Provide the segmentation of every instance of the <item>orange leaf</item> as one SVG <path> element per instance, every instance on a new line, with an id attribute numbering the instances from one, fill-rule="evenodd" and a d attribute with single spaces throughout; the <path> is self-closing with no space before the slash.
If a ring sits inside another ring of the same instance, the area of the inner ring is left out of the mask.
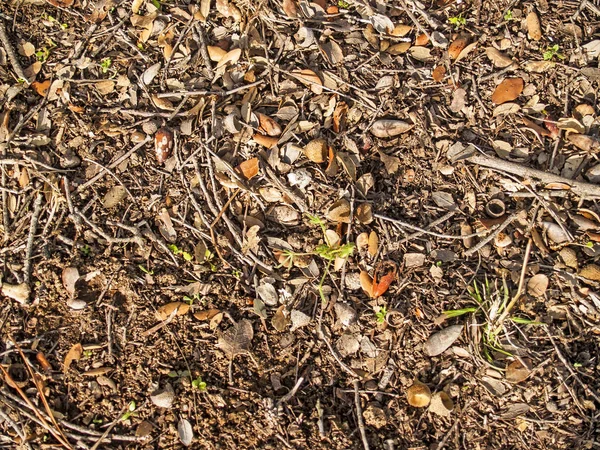
<path id="1" fill-rule="evenodd" d="M 258 174 L 259 170 L 258 158 L 251 158 L 241 163 L 236 167 L 236 171 L 242 175 L 247 181 L 254 177 Z"/>
<path id="2" fill-rule="evenodd" d="M 276 137 L 265 136 L 265 135 L 259 133 L 255 133 L 253 137 L 253 140 L 260 145 L 265 146 L 263 147 L 271 148 L 277 145 L 279 139 Z"/>
<path id="3" fill-rule="evenodd" d="M 372 298 L 373 296 L 373 281 L 367 271 L 366 273 L 364 270 L 360 272 L 360 283 L 363 290 Z"/>
<path id="4" fill-rule="evenodd" d="M 339 102 L 336 107 L 333 114 L 333 129 L 335 133 L 339 133 L 344 131 L 346 126 L 346 121 L 348 109 L 348 105 L 344 102 Z"/>
<path id="5" fill-rule="evenodd" d="M 444 66 L 442 65 L 438 65 L 432 72 L 432 78 L 437 82 L 441 82 L 446 74 L 446 70 Z"/>
<path id="6" fill-rule="evenodd" d="M 72 362 L 80 359 L 82 354 L 83 354 L 83 349 L 82 344 L 78 343 L 71 347 L 71 348 L 65 357 L 64 362 L 64 372 L 65 374 L 68 370 Z"/>
<path id="7" fill-rule="evenodd" d="M 498 104 L 502 104 L 514 100 L 519 97 L 524 87 L 524 82 L 522 78 L 505 78 L 496 88 L 491 98 L 493 103 Z"/>
<path id="8" fill-rule="evenodd" d="M 397 264 L 390 260 L 379 262 L 376 268 L 373 279 L 373 298 L 377 298 L 384 294 L 387 290 L 396 277 L 397 271 Z"/>
<path id="9" fill-rule="evenodd" d="M 463 36 L 464 37 L 459 37 L 452 42 L 449 47 L 448 50 L 449 55 L 451 59 L 457 59 L 459 55 L 466 46 L 468 43 L 468 38 Z"/>
<path id="10" fill-rule="evenodd" d="M 32 87 L 40 96 L 45 97 L 51 85 L 51 81 L 49 80 L 45 80 L 47 81 L 39 82 L 33 82 L 31 85 Z"/>
<path id="11" fill-rule="evenodd" d="M 424 33 L 420 34 L 415 38 L 415 46 L 424 46 L 428 44 L 429 43 L 429 39 L 427 35 Z"/>

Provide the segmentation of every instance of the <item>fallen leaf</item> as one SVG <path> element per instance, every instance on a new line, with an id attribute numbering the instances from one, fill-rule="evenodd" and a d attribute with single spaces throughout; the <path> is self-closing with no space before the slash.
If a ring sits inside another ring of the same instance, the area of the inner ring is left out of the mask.
<path id="1" fill-rule="evenodd" d="M 247 180 L 249 180 L 256 176 L 259 172 L 259 162 L 258 158 L 251 158 L 241 163 L 234 169 L 240 174 Z"/>
<path id="2" fill-rule="evenodd" d="M 342 63 L 344 59 L 344 55 L 342 49 L 338 43 L 332 40 L 328 41 L 320 44 L 319 48 L 322 54 L 329 64 L 336 65 Z"/>
<path id="3" fill-rule="evenodd" d="M 426 33 L 422 33 L 418 35 L 417 35 L 415 39 L 414 45 L 419 46 L 426 46 L 429 42 L 429 38 Z"/>
<path id="4" fill-rule="evenodd" d="M 556 63 L 552 61 L 530 61 L 523 65 L 524 69 L 528 72 L 539 73 L 543 73 L 555 67 Z"/>
<path id="5" fill-rule="evenodd" d="M 406 122 L 399 120 L 387 119 L 383 119 L 374 122 L 371 128 L 372 134 L 379 138 L 384 138 L 393 137 L 406 132 L 413 128 L 415 124 L 410 124 Z"/>
<path id="6" fill-rule="evenodd" d="M 592 59 L 593 59 L 600 55 L 600 40 L 596 39 L 585 44 L 581 46 L 586 52 L 588 57 Z"/>
<path id="7" fill-rule="evenodd" d="M 309 324 L 311 320 L 311 317 L 301 311 L 297 310 L 292 310 L 290 316 L 290 320 L 292 325 L 289 332 L 292 332 L 296 330 Z"/>
<path id="8" fill-rule="evenodd" d="M 547 289 L 549 284 L 549 280 L 547 276 L 543 274 L 537 274 L 530 278 L 527 285 L 527 292 L 531 295 L 535 297 L 542 297 L 545 293 Z"/>
<path id="9" fill-rule="evenodd" d="M 505 375 L 506 380 L 512 383 L 518 383 L 526 380 L 531 372 L 527 367 L 523 366 L 519 360 L 516 360 L 507 365 Z"/>
<path id="10" fill-rule="evenodd" d="M 322 87 L 323 83 L 319 76 L 313 71 L 309 69 L 303 69 L 301 70 L 295 70 L 291 72 L 291 75 L 310 88 L 315 94 L 320 95 L 323 91 Z"/>
<path id="11" fill-rule="evenodd" d="M 75 292 L 75 286 L 80 277 L 80 275 L 77 268 L 73 267 L 68 267 L 63 270 L 62 275 L 62 279 L 63 285 L 70 296 L 74 296 Z"/>
<path id="12" fill-rule="evenodd" d="M 271 325 L 272 324 L 276 331 L 281 332 L 285 330 L 289 322 L 289 320 L 285 313 L 286 305 L 281 305 L 276 311 L 271 321 Z"/>
<path id="13" fill-rule="evenodd" d="M 66 374 L 69 368 L 73 361 L 76 361 L 80 359 L 83 353 L 83 348 L 81 343 L 76 343 L 78 344 L 73 345 L 65 357 L 64 362 L 64 373 Z"/>
<path id="14" fill-rule="evenodd" d="M 185 447 L 190 446 L 193 440 L 194 435 L 192 426 L 188 420 L 184 419 L 180 419 L 177 426 L 178 434 L 180 440 Z"/>
<path id="15" fill-rule="evenodd" d="M 350 203 L 344 199 L 340 199 L 335 202 L 329 209 L 326 216 L 328 220 L 335 222 L 344 223 L 351 223 L 350 210 Z"/>
<path id="16" fill-rule="evenodd" d="M 513 60 L 500 51 L 493 47 L 487 47 L 486 50 L 486 54 L 495 67 L 501 68 L 505 68 L 513 64 Z"/>
<path id="17" fill-rule="evenodd" d="M 364 224 L 368 224 L 372 222 L 373 218 L 372 207 L 370 203 L 362 203 L 357 206 L 356 212 L 356 217 L 360 223 Z"/>
<path id="18" fill-rule="evenodd" d="M 381 33 L 391 33 L 395 27 L 393 23 L 390 18 L 384 15 L 380 14 L 375 14 L 370 17 L 370 21 L 375 30 Z"/>
<path id="19" fill-rule="evenodd" d="M 372 294 L 373 298 L 377 298 L 384 294 L 388 289 L 392 282 L 395 280 L 397 272 L 397 264 L 389 259 L 385 261 L 381 261 L 377 266 L 374 273 L 373 280 L 373 290 Z"/>
<path id="20" fill-rule="evenodd" d="M 255 113 L 259 121 L 259 131 L 269 136 L 274 137 L 281 135 L 282 130 L 279 124 L 273 119 L 264 114 L 260 113 Z"/>
<path id="21" fill-rule="evenodd" d="M 168 383 L 161 389 L 157 389 L 151 393 L 150 398 L 153 404 L 161 408 L 165 408 L 167 409 L 172 407 L 175 398 L 175 394 L 172 386 Z"/>
<path id="22" fill-rule="evenodd" d="M 599 266 L 595 264 L 588 264 L 579 271 L 578 275 L 589 280 L 594 281 L 600 281 L 600 266 Z"/>
<path id="23" fill-rule="evenodd" d="M 400 164 L 400 159 L 397 157 L 393 156 L 389 156 L 386 154 L 380 151 L 379 153 L 381 161 L 383 162 L 387 173 L 391 175 L 398 171 Z"/>
<path id="24" fill-rule="evenodd" d="M 394 28 L 390 34 L 393 36 L 398 37 L 403 37 L 410 33 L 412 29 L 412 26 L 407 25 L 403 24 L 399 24 L 394 27 Z"/>
<path id="25" fill-rule="evenodd" d="M 239 354 L 245 353 L 249 350 L 253 336 L 253 329 L 252 324 L 250 321 L 243 319 L 238 322 L 220 335 L 216 346 L 220 349 L 230 358 L 232 358 Z"/>
<path id="26" fill-rule="evenodd" d="M 512 101 L 519 97 L 519 96 L 523 90 L 524 82 L 522 78 L 506 78 L 497 86 L 491 98 L 493 103 L 497 104 L 501 104 Z"/>
<path id="27" fill-rule="evenodd" d="M 541 24 L 538 15 L 533 11 L 527 15 L 526 20 L 526 25 L 529 38 L 533 40 L 537 41 L 541 40 L 542 36 Z"/>
<path id="28" fill-rule="evenodd" d="M 433 394 L 429 406 L 429 411 L 444 417 L 450 416 L 454 408 L 454 404 L 452 400 L 446 392 L 441 391 Z"/>
<path id="29" fill-rule="evenodd" d="M 267 148 L 272 148 L 276 146 L 280 138 L 267 136 L 259 133 L 257 133 L 253 135 L 253 140 L 258 144 L 263 146 Z"/>
<path id="30" fill-rule="evenodd" d="M 322 163 L 327 160 L 328 150 L 327 141 L 322 138 L 318 138 L 310 141 L 304 148 L 304 153 L 307 158 L 311 161 L 317 163 Z"/>
<path id="31" fill-rule="evenodd" d="M 249 252 L 256 252 L 261 239 L 258 235 L 258 231 L 260 230 L 260 225 L 252 225 L 247 231 L 244 237 L 244 240 L 242 248 L 242 252 L 245 256 Z"/>
<path id="32" fill-rule="evenodd" d="M 142 75 L 141 79 L 146 86 L 150 85 L 154 79 L 157 75 L 162 65 L 160 62 L 158 62 L 147 68 Z"/>
<path id="33" fill-rule="evenodd" d="M 236 48 L 226 53 L 219 61 L 216 67 L 217 69 L 223 67 L 228 64 L 229 64 L 233 65 L 237 63 L 241 56 L 242 51 L 240 48 Z"/>
<path id="34" fill-rule="evenodd" d="M 370 298 L 373 298 L 373 281 L 371 277 L 368 273 L 367 271 L 362 270 L 360 273 L 360 281 L 362 289 L 367 293 Z"/>
<path id="35" fill-rule="evenodd" d="M 120 185 L 116 185 L 111 188 L 105 195 L 102 203 L 104 208 L 108 209 L 112 208 L 116 206 L 124 199 L 127 194 L 125 187 Z"/>
<path id="36" fill-rule="evenodd" d="M 460 61 L 467 57 L 477 46 L 478 44 L 477 42 L 473 42 L 465 47 L 459 54 L 455 59 L 455 63 Z"/>
<path id="37" fill-rule="evenodd" d="M 42 82 L 37 82 L 37 81 L 32 83 L 31 86 L 36 92 L 38 94 L 43 97 L 45 97 L 51 85 L 51 80 L 46 80 Z"/>
<path id="38" fill-rule="evenodd" d="M 333 116 L 333 129 L 335 133 L 340 133 L 346 130 L 346 122 L 348 111 L 348 107 L 347 103 L 343 102 L 338 102 L 334 111 Z"/>
<path id="39" fill-rule="evenodd" d="M 209 55 L 209 58 L 214 62 L 220 62 L 223 57 L 227 54 L 227 51 L 220 47 L 216 46 L 207 46 L 207 50 Z"/>
<path id="40" fill-rule="evenodd" d="M 460 336 L 463 329 L 463 325 L 453 325 L 431 335 L 425 344 L 424 349 L 428 356 L 435 356 L 439 355 L 448 349 Z"/>
<path id="41" fill-rule="evenodd" d="M 371 256 L 374 257 L 377 253 L 379 245 L 379 239 L 377 234 L 375 231 L 371 231 L 368 238 L 368 251 Z"/>
<path id="42" fill-rule="evenodd" d="M 411 44 L 408 42 L 402 42 L 400 43 L 394 44 L 390 46 L 386 49 L 386 53 L 389 53 L 390 55 L 394 55 L 394 56 L 406 53 L 411 47 Z"/>
<path id="43" fill-rule="evenodd" d="M 56 7 L 69 7 L 73 5 L 74 1 L 75 0 L 46 0 L 47 2 Z"/>
<path id="44" fill-rule="evenodd" d="M 298 17 L 298 10 L 296 4 L 294 0 L 283 0 L 283 2 L 282 7 L 286 15 L 290 18 L 294 19 Z"/>
<path id="45" fill-rule="evenodd" d="M 437 82 L 441 82 L 444 78 L 446 74 L 446 70 L 445 66 L 441 65 L 439 65 L 435 67 L 435 68 L 432 72 L 432 76 L 433 80 Z"/>
<path id="46" fill-rule="evenodd" d="M 203 321 L 212 319 L 215 316 L 220 312 L 218 309 L 209 309 L 207 310 L 199 311 L 193 314 L 194 317 L 198 320 Z"/>
<path id="47" fill-rule="evenodd" d="M 457 59 L 459 55 L 462 51 L 467 45 L 469 40 L 467 36 L 460 36 L 451 43 L 448 49 L 448 53 L 451 59 Z"/>
<path id="48" fill-rule="evenodd" d="M 567 134 L 567 139 L 573 144 L 577 147 L 587 152 L 591 153 L 595 153 L 600 151 L 600 140 L 594 137 L 586 135 L 574 133 Z"/>
<path id="49" fill-rule="evenodd" d="M 181 302 L 171 302 L 164 305 L 157 310 L 156 315 L 158 319 L 163 321 L 168 319 L 172 314 L 179 316 L 187 314 L 191 306 L 187 303 Z"/>

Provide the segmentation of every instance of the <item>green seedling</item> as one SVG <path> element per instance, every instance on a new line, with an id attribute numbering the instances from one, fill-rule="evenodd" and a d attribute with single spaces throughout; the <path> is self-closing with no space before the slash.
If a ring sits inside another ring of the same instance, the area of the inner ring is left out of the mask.
<path id="1" fill-rule="evenodd" d="M 191 296 L 187 296 L 187 295 L 183 297 L 183 300 L 191 306 L 194 302 L 195 301 L 200 302 L 200 295 L 201 294 L 197 293 Z"/>
<path id="2" fill-rule="evenodd" d="M 509 9 L 509 10 L 506 11 L 503 17 L 506 22 L 511 22 L 509 21 L 515 20 L 513 15 L 513 11 Z"/>
<path id="3" fill-rule="evenodd" d="M 111 58 L 107 57 L 107 58 L 102 59 L 100 63 L 101 71 L 103 73 L 107 73 L 112 64 L 112 62 Z"/>
<path id="4" fill-rule="evenodd" d="M 507 317 L 510 312 L 507 308 L 510 301 L 510 292 L 505 278 L 500 285 L 497 279 L 493 284 L 486 278 L 484 283 L 474 282 L 472 288 L 469 288 L 469 294 L 476 306 L 453 310 L 444 311 L 444 315 L 448 318 L 453 318 L 471 314 L 475 325 L 480 334 L 482 346 L 481 351 L 486 360 L 492 363 L 493 359 L 492 352 L 497 352 L 509 356 L 513 355 L 504 350 L 500 338 L 506 327 L 504 318 L 509 319 L 514 325 L 543 325 L 542 323 L 533 321 L 525 318 L 513 316 Z"/>
<path id="5" fill-rule="evenodd" d="M 37 60 L 41 62 L 46 62 L 50 54 L 50 52 L 48 48 L 44 47 L 44 48 L 39 49 L 35 54 Z"/>
<path id="6" fill-rule="evenodd" d="M 554 59 L 554 57 L 559 58 L 557 59 L 564 60 L 566 57 L 561 53 L 560 52 L 560 48 L 558 44 L 554 44 L 553 46 L 549 46 L 542 56 L 545 61 L 550 61 Z"/>
<path id="7" fill-rule="evenodd" d="M 121 416 L 121 421 L 125 421 L 129 419 L 132 415 L 135 415 L 136 405 L 135 401 L 131 401 L 128 406 L 128 410 Z"/>
<path id="8" fill-rule="evenodd" d="M 154 272 L 150 270 L 148 270 L 145 266 L 140 264 L 139 266 L 138 264 L 139 269 L 143 272 L 149 275 L 154 275 Z"/>
<path id="9" fill-rule="evenodd" d="M 91 357 L 93 354 L 91 350 L 84 350 L 82 354 L 84 358 L 91 358 Z"/>
<path id="10" fill-rule="evenodd" d="M 380 307 L 376 307 L 376 311 L 375 314 L 377 323 L 381 324 L 385 323 L 388 312 L 386 306 L 382 306 Z"/>
<path id="11" fill-rule="evenodd" d="M 171 371 L 166 375 L 169 376 L 171 378 L 184 378 L 192 376 L 188 370 L 184 370 L 182 371 Z"/>
<path id="12" fill-rule="evenodd" d="M 191 261 L 194 257 L 189 253 L 178 248 L 177 245 L 173 244 L 169 244 L 168 247 L 172 252 L 176 256 L 181 254 L 186 261 Z"/>
<path id="13" fill-rule="evenodd" d="M 81 254 L 85 257 L 91 256 L 90 255 L 92 251 L 90 246 L 88 245 L 83 245 L 83 246 L 79 248 Z"/>
<path id="14" fill-rule="evenodd" d="M 448 19 L 449 23 L 455 27 L 455 29 L 457 29 L 466 25 L 466 20 L 467 19 L 462 16 L 462 12 L 457 16 L 453 16 Z"/>
<path id="15" fill-rule="evenodd" d="M 337 5 L 340 9 L 349 9 L 351 4 L 343 0 L 338 0 Z"/>
<path id="16" fill-rule="evenodd" d="M 192 380 L 192 387 L 199 390 L 201 392 L 202 392 L 206 391 L 207 387 L 207 383 L 202 380 L 201 376 L 198 376 L 196 379 Z"/>
<path id="17" fill-rule="evenodd" d="M 151 3 L 159 10 L 160 10 L 162 6 L 159 0 L 151 0 Z"/>

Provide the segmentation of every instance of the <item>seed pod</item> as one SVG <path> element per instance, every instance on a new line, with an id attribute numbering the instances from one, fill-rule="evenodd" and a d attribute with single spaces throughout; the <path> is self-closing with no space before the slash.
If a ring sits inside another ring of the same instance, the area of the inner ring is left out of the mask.
<path id="1" fill-rule="evenodd" d="M 171 155 L 173 149 L 174 143 L 174 139 L 172 131 L 168 127 L 163 127 L 156 131 L 155 138 L 155 153 L 159 164 L 163 164 Z"/>

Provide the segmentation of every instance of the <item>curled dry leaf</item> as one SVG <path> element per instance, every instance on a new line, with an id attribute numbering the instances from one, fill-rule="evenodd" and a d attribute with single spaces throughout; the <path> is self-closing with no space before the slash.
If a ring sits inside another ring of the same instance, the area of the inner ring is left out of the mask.
<path id="1" fill-rule="evenodd" d="M 42 82 L 37 82 L 37 81 L 32 83 L 31 86 L 36 92 L 39 96 L 45 97 L 51 85 L 51 80 L 46 80 Z"/>
<path id="2" fill-rule="evenodd" d="M 319 76 L 313 71 L 309 69 L 303 69 L 301 70 L 295 70 L 291 72 L 291 75 L 310 88 L 315 94 L 320 95 L 323 91 L 322 87 L 323 83 Z"/>
<path id="3" fill-rule="evenodd" d="M 317 163 L 322 163 L 327 160 L 328 150 L 327 142 L 324 138 L 319 138 L 311 141 L 305 146 L 304 151 L 305 156 L 311 161 Z"/>
<path id="4" fill-rule="evenodd" d="M 454 408 L 454 404 L 452 400 L 446 392 L 440 391 L 433 394 L 429 407 L 429 411 L 444 417 L 450 416 Z"/>
<path id="5" fill-rule="evenodd" d="M 73 361 L 78 361 L 83 353 L 83 348 L 81 343 L 76 343 L 78 344 L 73 345 L 65 357 L 64 362 L 64 373 L 66 373 Z"/>
<path id="6" fill-rule="evenodd" d="M 276 146 L 279 140 L 277 137 L 273 137 L 267 136 L 264 135 L 259 133 L 255 133 L 253 136 L 253 140 L 260 145 L 265 147 L 268 148 L 272 148 Z"/>
<path id="7" fill-rule="evenodd" d="M 350 204 L 346 199 L 341 199 L 337 201 L 330 207 L 326 217 L 329 220 L 340 223 L 351 223 L 350 210 Z"/>
<path id="8" fill-rule="evenodd" d="M 538 41 L 542 39 L 542 35 L 541 24 L 538 15 L 533 11 L 528 14 L 526 18 L 526 22 L 527 30 L 529 38 L 533 40 Z"/>
<path id="9" fill-rule="evenodd" d="M 408 388 L 407 393 L 407 400 L 409 404 L 414 407 L 427 407 L 431 400 L 431 392 L 428 386 L 418 380 L 415 379 L 412 385 Z"/>
<path id="10" fill-rule="evenodd" d="M 247 180 L 249 180 L 258 175 L 259 171 L 259 162 L 258 158 L 251 158 L 239 164 L 235 169 L 240 175 Z"/>
<path id="11" fill-rule="evenodd" d="M 530 369 L 522 364 L 519 360 L 516 360 L 507 365 L 505 374 L 506 380 L 512 383 L 518 383 L 523 381 L 528 378 L 529 374 L 531 373 Z M 523 357 L 524 364 L 528 364 L 531 362 Z"/>
<path id="12" fill-rule="evenodd" d="M 519 97 L 524 87 L 524 82 L 522 78 L 506 78 L 498 85 L 492 95 L 492 102 L 496 104 L 501 104 L 512 101 Z"/>
<path id="13" fill-rule="evenodd" d="M 172 131 L 168 127 L 163 127 L 156 131 L 154 140 L 155 146 L 155 152 L 157 160 L 159 164 L 163 164 L 171 155 L 173 149 L 174 143 L 174 139 Z"/>
<path id="14" fill-rule="evenodd" d="M 228 357 L 232 358 L 237 355 L 247 352 L 250 348 L 251 343 L 253 336 L 253 330 L 252 323 L 245 319 L 238 322 L 220 335 L 216 346 L 224 352 Z"/>
<path id="15" fill-rule="evenodd" d="M 282 130 L 279 124 L 273 119 L 264 114 L 260 113 L 255 113 L 259 121 L 259 130 L 265 134 L 269 136 L 274 137 L 281 135 Z"/>
<path id="16" fill-rule="evenodd" d="M 172 314 L 180 316 L 187 314 L 190 308 L 189 304 L 182 302 L 171 302 L 164 305 L 158 309 L 156 313 L 157 319 L 163 321 L 168 319 Z"/>
<path id="17" fill-rule="evenodd" d="M 207 46 L 207 50 L 209 55 L 209 58 L 214 62 L 220 62 L 227 53 L 227 51 L 217 46 Z"/>
<path id="18" fill-rule="evenodd" d="M 347 103 L 343 102 L 338 102 L 334 111 L 333 116 L 333 129 L 335 133 L 340 133 L 346 130 L 346 122 L 348 111 L 348 107 Z"/>
<path id="19" fill-rule="evenodd" d="M 379 138 L 384 138 L 393 137 L 404 133 L 408 131 L 414 127 L 414 125 L 400 120 L 387 119 L 383 119 L 377 121 L 373 123 L 371 130 L 373 135 Z"/>
<path id="20" fill-rule="evenodd" d="M 388 290 L 391 283 L 395 280 L 397 272 L 397 264 L 389 259 L 385 261 L 381 261 L 377 266 L 374 273 L 373 282 L 373 288 L 372 297 L 377 298 L 384 294 Z"/>
<path id="21" fill-rule="evenodd" d="M 547 289 L 549 284 L 549 280 L 547 276 L 543 274 L 537 274 L 530 278 L 527 284 L 527 292 L 531 295 L 535 297 L 542 297 L 545 293 Z"/>
<path id="22" fill-rule="evenodd" d="M 372 207 L 370 203 L 361 203 L 357 208 L 356 213 L 356 217 L 360 223 L 365 224 L 370 224 L 373 220 Z"/>
<path id="23" fill-rule="evenodd" d="M 509 66 L 513 63 L 512 59 L 493 47 L 487 47 L 486 50 L 486 54 L 495 67 L 501 68 L 505 68 Z"/>

